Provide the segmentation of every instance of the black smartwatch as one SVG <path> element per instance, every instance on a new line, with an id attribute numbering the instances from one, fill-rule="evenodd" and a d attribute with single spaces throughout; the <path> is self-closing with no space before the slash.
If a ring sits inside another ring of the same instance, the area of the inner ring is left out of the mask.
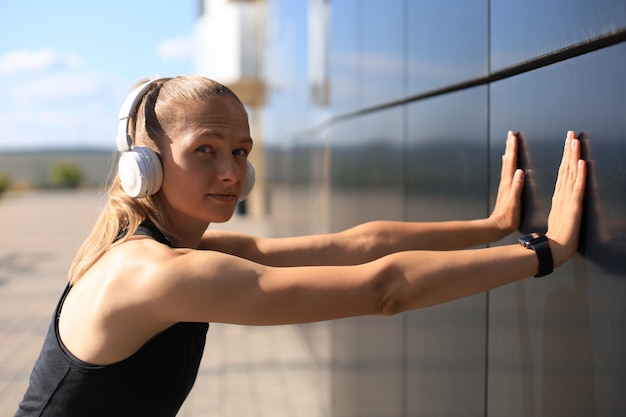
<path id="1" fill-rule="evenodd" d="M 544 234 L 536 233 L 532 233 L 527 235 L 523 236 L 518 239 L 519 243 L 526 248 L 534 250 L 537 256 L 539 263 L 538 273 L 534 276 L 538 278 L 549 274 L 553 272 L 553 260 L 551 251 L 548 243 L 548 239 Z"/>

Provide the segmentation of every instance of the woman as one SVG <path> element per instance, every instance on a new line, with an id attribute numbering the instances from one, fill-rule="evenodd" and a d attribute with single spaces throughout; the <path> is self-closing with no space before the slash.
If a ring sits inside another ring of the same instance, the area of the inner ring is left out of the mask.
<path id="1" fill-rule="evenodd" d="M 121 108 L 118 148 L 123 152 L 117 175 L 109 192 L 110 198 L 96 226 L 79 251 L 70 271 L 70 282 L 56 310 L 48 334 L 17 416 L 174 416 L 194 383 L 209 322 L 261 325 L 299 323 L 370 314 L 391 315 L 475 294 L 528 277 L 548 273 L 576 253 L 586 172 L 574 132 L 568 132 L 548 223 L 548 233 L 529 243 L 535 250 L 516 245 L 470 250 L 458 250 L 501 239 L 519 226 L 524 173 L 516 168 L 518 140 L 512 132 L 508 134 L 496 204 L 493 212 L 487 219 L 432 223 L 370 222 L 340 233 L 280 239 L 263 239 L 231 233 L 206 231 L 211 222 L 225 222 L 232 216 L 238 201 L 249 192 L 253 170 L 246 160 L 252 148 L 246 110 L 234 94 L 224 86 L 202 77 L 185 76 L 158 80 L 138 87 Z"/>

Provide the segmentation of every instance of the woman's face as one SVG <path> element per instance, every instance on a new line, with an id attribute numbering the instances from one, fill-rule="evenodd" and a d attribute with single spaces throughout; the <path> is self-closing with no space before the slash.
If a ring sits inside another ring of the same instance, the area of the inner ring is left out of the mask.
<path id="1" fill-rule="evenodd" d="M 164 176 L 161 190 L 165 199 L 168 219 L 175 225 L 184 226 L 185 224 L 198 223 L 224 222 L 231 218 L 237 205 L 247 170 L 247 157 L 252 148 L 253 143 L 250 134 L 247 114 L 243 106 L 230 96 L 216 96 L 205 99 L 185 112 L 178 132 L 171 133 L 172 142 L 165 146 L 161 153 Z"/>

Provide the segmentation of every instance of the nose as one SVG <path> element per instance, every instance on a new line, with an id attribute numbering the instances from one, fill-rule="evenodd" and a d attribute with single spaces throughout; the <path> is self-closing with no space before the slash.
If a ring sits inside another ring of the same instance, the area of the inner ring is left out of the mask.
<path id="1" fill-rule="evenodd" d="M 233 155 L 229 155 L 221 158 L 218 168 L 218 179 L 222 182 L 229 185 L 236 183 L 242 180 L 243 171 Z"/>

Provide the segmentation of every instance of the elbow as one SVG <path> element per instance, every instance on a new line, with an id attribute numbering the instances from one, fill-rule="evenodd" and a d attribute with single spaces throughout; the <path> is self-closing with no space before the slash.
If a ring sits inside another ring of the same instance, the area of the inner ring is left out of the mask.
<path id="1" fill-rule="evenodd" d="M 382 298 L 379 303 L 377 310 L 377 315 L 389 317 L 393 316 L 405 311 L 401 306 L 402 305 L 396 297 L 395 297 L 388 294 Z"/>
<path id="2" fill-rule="evenodd" d="M 377 304 L 376 305 L 376 314 L 382 316 L 393 316 L 408 310 L 411 297 L 408 283 L 403 274 L 392 269 L 392 271 L 387 271 L 379 276 L 376 281 L 375 287 Z"/>

